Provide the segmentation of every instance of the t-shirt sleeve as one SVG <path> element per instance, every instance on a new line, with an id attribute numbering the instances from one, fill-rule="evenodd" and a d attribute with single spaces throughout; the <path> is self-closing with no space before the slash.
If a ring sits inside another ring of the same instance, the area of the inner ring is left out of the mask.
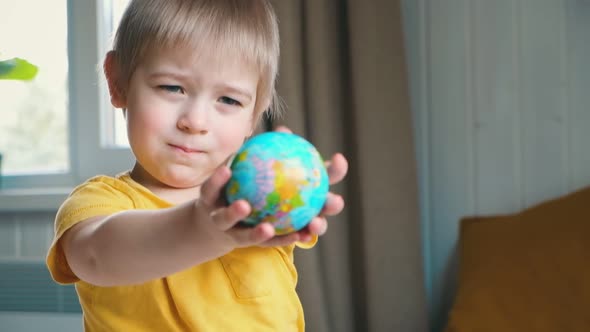
<path id="1" fill-rule="evenodd" d="M 91 180 L 80 186 L 75 189 L 61 206 L 57 213 L 54 226 L 54 239 L 49 249 L 46 261 L 47 266 L 52 277 L 57 282 L 63 284 L 73 283 L 80 280 L 72 271 L 67 261 L 60 242 L 62 235 L 73 226 L 80 222 L 92 217 L 109 215 L 126 210 L 133 209 L 134 205 L 133 201 L 125 191 L 118 187 L 115 179 L 109 178 L 105 178 L 108 180 Z"/>

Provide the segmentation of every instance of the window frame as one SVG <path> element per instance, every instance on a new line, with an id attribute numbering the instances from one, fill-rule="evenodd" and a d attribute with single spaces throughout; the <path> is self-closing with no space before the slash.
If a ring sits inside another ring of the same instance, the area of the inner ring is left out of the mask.
<path id="1" fill-rule="evenodd" d="M 111 22 L 111 0 L 67 0 L 68 66 L 68 117 L 69 171 L 65 173 L 2 176 L 2 186 L 0 190 L 0 211 L 31 210 L 56 210 L 72 188 L 90 177 L 101 174 L 114 175 L 133 167 L 133 157 L 129 148 L 115 146 L 109 142 L 105 134 L 106 123 L 113 123 L 114 112 L 121 111 L 112 108 L 102 71 L 102 63 L 105 53 L 110 48 Z"/>

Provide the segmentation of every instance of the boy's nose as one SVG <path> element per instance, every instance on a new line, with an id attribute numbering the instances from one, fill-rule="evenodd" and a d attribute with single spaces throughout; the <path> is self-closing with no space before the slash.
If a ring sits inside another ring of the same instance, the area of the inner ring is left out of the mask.
<path id="1" fill-rule="evenodd" d="M 208 127 L 207 114 L 206 110 L 203 106 L 199 106 L 193 105 L 193 107 L 188 107 L 180 116 L 177 122 L 177 128 L 182 131 L 193 134 L 206 134 L 208 131 Z"/>

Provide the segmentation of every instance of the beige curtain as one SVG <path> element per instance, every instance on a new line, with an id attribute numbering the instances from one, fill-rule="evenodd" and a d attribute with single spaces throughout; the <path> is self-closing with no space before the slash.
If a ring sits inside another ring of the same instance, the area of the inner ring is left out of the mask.
<path id="1" fill-rule="evenodd" d="M 385 331 L 420 332 L 428 329 L 423 278 L 419 224 L 417 180 L 400 7 L 399 1 L 337 0 L 273 0 L 281 24 L 282 54 L 278 89 L 287 107 L 286 115 L 273 124 L 284 123 L 294 131 L 309 138 L 326 158 L 339 150 L 346 155 L 350 164 L 348 179 L 333 189 L 345 197 L 347 205 L 342 215 L 329 219 L 330 229 L 314 250 L 297 250 L 296 259 L 300 273 L 299 291 L 305 310 L 308 331 Z"/>

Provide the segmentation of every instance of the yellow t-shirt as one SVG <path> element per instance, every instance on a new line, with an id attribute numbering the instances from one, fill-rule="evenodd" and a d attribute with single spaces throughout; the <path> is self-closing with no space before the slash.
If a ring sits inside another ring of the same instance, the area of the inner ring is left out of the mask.
<path id="1" fill-rule="evenodd" d="M 100 287 L 89 284 L 77 278 L 68 265 L 59 241 L 64 232 L 77 223 L 93 216 L 108 215 L 124 210 L 137 209 L 158 209 L 171 207 L 171 204 L 157 197 L 147 189 L 131 179 L 127 172 L 116 177 L 99 176 L 89 180 L 75 189 L 58 211 L 55 224 L 55 239 L 48 252 L 47 265 L 54 280 L 59 283 L 75 283 L 76 288 L 83 312 L 85 331 L 159 331 L 304 331 L 303 311 L 296 290 L 297 274 L 293 261 L 293 246 L 270 248 L 249 247 L 235 250 L 224 256 L 163 278 L 132 286 Z M 313 242 L 299 246 L 309 248 L 316 242 L 316 237 Z"/>

